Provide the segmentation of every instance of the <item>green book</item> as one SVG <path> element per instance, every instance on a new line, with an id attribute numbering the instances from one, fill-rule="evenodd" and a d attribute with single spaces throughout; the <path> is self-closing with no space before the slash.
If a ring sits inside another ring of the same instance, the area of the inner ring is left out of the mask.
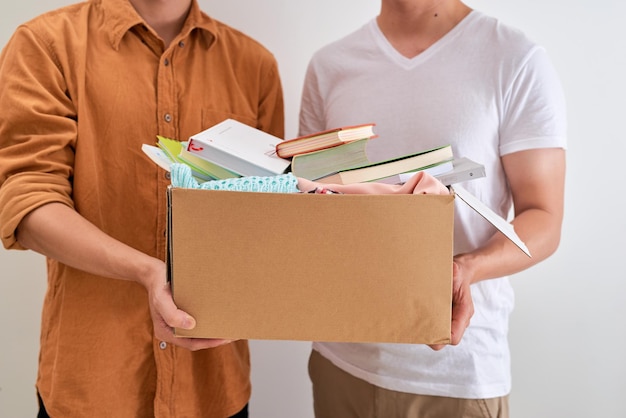
<path id="1" fill-rule="evenodd" d="M 291 171 L 295 176 L 311 180 L 314 180 L 344 170 L 369 164 L 371 164 L 366 154 L 366 146 L 370 139 L 366 138 L 333 147 L 293 156 L 291 166 Z"/>
<path id="2" fill-rule="evenodd" d="M 358 167 L 339 171 L 315 180 L 324 183 L 346 184 L 364 182 L 375 181 L 399 174 L 418 170 L 434 166 L 440 163 L 453 160 L 454 156 L 450 145 L 445 145 L 440 147 L 379 162 L 371 163 Z"/>

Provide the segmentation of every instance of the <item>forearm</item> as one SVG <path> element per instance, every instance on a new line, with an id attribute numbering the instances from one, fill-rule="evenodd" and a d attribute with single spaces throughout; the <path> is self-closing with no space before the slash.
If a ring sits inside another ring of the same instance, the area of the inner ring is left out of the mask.
<path id="1" fill-rule="evenodd" d="M 515 211 L 513 223 L 516 232 L 528 247 L 532 257 L 530 258 L 520 250 L 502 234 L 497 232 L 480 248 L 470 253 L 458 255 L 456 259 L 459 265 L 469 275 L 471 283 L 517 273 L 538 263 L 554 253 L 559 245 L 563 215 L 565 170 L 565 152 L 561 148 L 532 150 L 511 154 L 503 157 L 503 163 L 511 189 Z"/>
<path id="2" fill-rule="evenodd" d="M 545 259 L 555 252 L 560 241 L 561 225 L 561 219 L 558 214 L 554 214 L 538 209 L 530 209 L 516 216 L 513 223 L 516 232 L 527 246 L 533 257 L 529 257 L 500 232 L 496 232 L 485 245 L 472 252 L 458 255 L 455 258 L 460 268 L 470 275 L 472 283 L 518 273 L 536 264 Z"/>
<path id="3" fill-rule="evenodd" d="M 135 281 L 147 287 L 150 281 L 160 276 L 165 280 L 163 262 L 140 252 L 109 236 L 92 224 L 71 208 L 61 203 L 50 203 L 35 209 L 22 220 L 17 229 L 17 238 L 21 245 L 67 265 L 97 275 L 110 278 Z"/>

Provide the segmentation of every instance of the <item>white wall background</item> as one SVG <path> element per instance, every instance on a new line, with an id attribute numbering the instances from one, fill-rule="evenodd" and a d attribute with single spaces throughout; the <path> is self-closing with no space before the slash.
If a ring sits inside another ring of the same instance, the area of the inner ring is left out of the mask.
<path id="1" fill-rule="evenodd" d="M 568 101 L 569 139 L 566 214 L 562 244 L 556 256 L 514 278 L 518 301 L 511 328 L 514 385 L 511 401 L 512 418 L 626 418 L 626 324 L 626 271 L 622 257 L 626 256 L 626 232 L 623 160 L 626 150 L 623 126 L 626 112 L 626 3 L 615 0 L 529 0 L 523 1 L 469 0 L 470 5 L 518 27 L 547 48 L 562 79 Z M 309 56 L 321 46 L 357 28 L 378 12 L 379 0 L 255 1 L 251 0 L 199 1 L 207 12 L 258 39 L 275 53 L 280 65 L 285 93 L 288 138 L 296 135 L 301 85 Z M 43 259 L 35 254 L 0 251 L 0 418 L 35 416 L 36 407 L 34 387 L 38 345 L 39 319 L 45 284 Z M 306 372 L 309 344 L 304 342 L 253 341 L 253 396 L 250 409 L 253 418 L 312 417 L 310 386 Z M 73 0 L 22 0 L 18 2 L 3 2 L 0 8 L 0 45 L 4 45 L 18 24 L 49 9 L 68 4 Z"/>

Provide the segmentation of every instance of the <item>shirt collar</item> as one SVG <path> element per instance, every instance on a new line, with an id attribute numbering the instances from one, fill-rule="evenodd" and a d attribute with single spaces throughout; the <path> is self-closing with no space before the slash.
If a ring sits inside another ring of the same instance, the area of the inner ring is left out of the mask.
<path id="1" fill-rule="evenodd" d="M 109 40 L 113 48 L 117 51 L 121 42 L 125 34 L 133 27 L 146 25 L 145 21 L 137 12 L 128 0 L 92 0 L 98 8 L 101 8 L 105 23 L 109 31 Z M 217 37 L 216 22 L 200 10 L 197 0 L 193 0 L 189 14 L 181 32 L 182 36 L 186 37 L 195 29 L 200 29 L 206 42 L 204 44 L 207 50 Z"/>

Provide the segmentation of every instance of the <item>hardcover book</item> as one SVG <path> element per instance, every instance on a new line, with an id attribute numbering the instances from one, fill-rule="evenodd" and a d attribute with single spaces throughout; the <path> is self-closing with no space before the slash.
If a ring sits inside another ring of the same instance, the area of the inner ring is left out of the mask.
<path id="1" fill-rule="evenodd" d="M 344 170 L 371 164 L 366 154 L 366 146 L 369 140 L 366 138 L 359 140 L 353 141 L 334 147 L 321 150 L 293 156 L 291 166 L 291 171 L 295 176 L 313 180 Z"/>
<path id="2" fill-rule="evenodd" d="M 402 173 L 413 171 L 430 167 L 449 161 L 453 160 L 453 153 L 450 144 L 440 147 L 397 158 L 369 164 L 359 167 L 347 170 L 340 171 L 316 180 L 323 183 L 346 184 L 374 181 Z"/>
<path id="3" fill-rule="evenodd" d="M 371 139 L 377 137 L 372 128 L 376 125 L 372 123 L 344 127 L 328 130 L 280 142 L 276 146 L 276 151 L 278 156 L 284 158 L 290 158 L 296 155 L 315 151 L 333 147 L 343 144 L 362 139 Z"/>
<path id="4" fill-rule="evenodd" d="M 423 170 L 435 177 L 446 186 L 483 177 L 486 175 L 484 166 L 467 158 L 456 158 L 451 161 L 424 169 Z M 375 180 L 378 182 L 393 184 L 403 184 L 411 177 L 419 171 L 408 172 L 395 175 L 383 179 Z"/>
<path id="5" fill-rule="evenodd" d="M 276 145 L 283 140 L 263 131 L 232 119 L 227 119 L 222 122 L 208 129 L 190 137 L 186 150 L 190 153 L 241 176 L 270 176 L 282 174 L 286 171 L 290 164 L 290 160 L 277 157 L 275 149 Z"/>

